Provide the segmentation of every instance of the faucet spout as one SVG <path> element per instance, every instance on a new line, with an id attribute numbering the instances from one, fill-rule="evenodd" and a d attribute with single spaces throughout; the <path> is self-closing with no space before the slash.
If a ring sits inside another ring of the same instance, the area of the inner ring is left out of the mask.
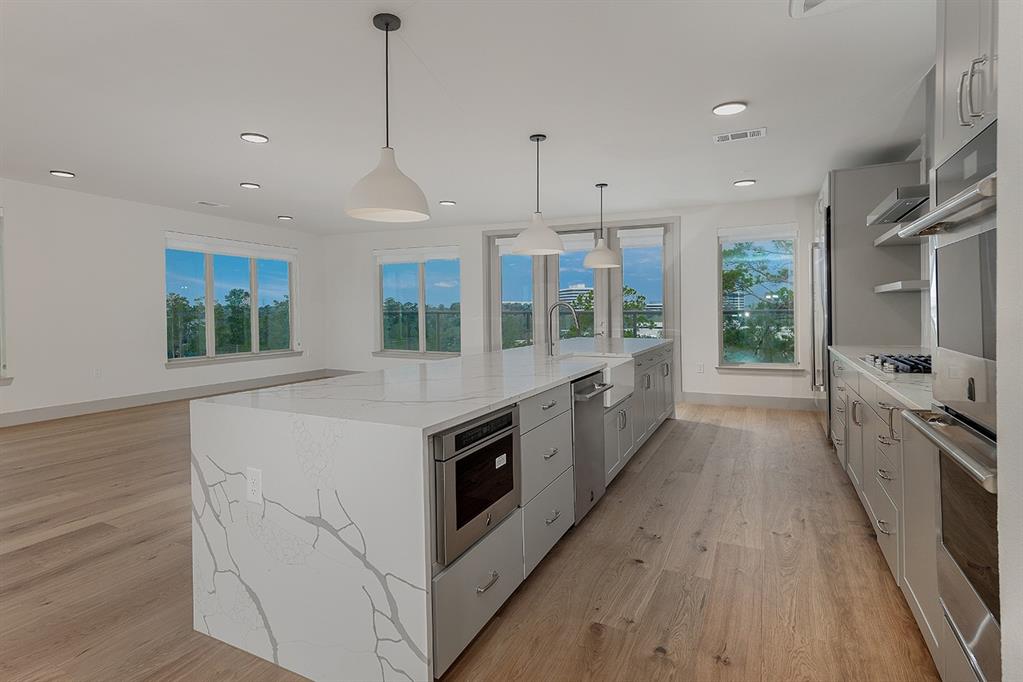
<path id="1" fill-rule="evenodd" d="M 547 312 L 548 316 L 548 355 L 552 357 L 555 355 L 555 344 L 560 335 L 559 332 L 559 325 L 555 325 L 555 319 L 553 314 L 559 307 L 563 307 L 567 308 L 572 316 L 575 325 L 578 329 L 580 325 L 577 313 L 573 306 L 566 302 L 559 301 L 550 306 Z"/>

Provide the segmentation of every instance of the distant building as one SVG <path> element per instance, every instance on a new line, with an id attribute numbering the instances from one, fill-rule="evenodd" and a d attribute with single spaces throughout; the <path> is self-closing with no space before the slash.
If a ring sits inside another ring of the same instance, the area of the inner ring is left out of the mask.
<path id="1" fill-rule="evenodd" d="M 578 296 L 588 293 L 592 293 L 594 290 L 590 287 L 581 287 L 577 288 L 559 289 L 559 301 L 571 304 L 576 300 Z"/>
<path id="2" fill-rule="evenodd" d="M 722 302 L 723 310 L 726 311 L 741 311 L 745 309 L 746 305 L 745 306 L 746 295 L 742 292 L 731 292 L 723 296 Z"/>

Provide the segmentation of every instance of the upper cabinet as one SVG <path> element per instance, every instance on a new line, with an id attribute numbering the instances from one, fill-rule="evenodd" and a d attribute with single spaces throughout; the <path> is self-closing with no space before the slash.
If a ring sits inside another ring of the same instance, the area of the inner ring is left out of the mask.
<path id="1" fill-rule="evenodd" d="M 936 99 L 934 164 L 938 166 L 997 118 L 997 0 L 939 0 L 937 4 L 937 40 L 935 93 Z"/>

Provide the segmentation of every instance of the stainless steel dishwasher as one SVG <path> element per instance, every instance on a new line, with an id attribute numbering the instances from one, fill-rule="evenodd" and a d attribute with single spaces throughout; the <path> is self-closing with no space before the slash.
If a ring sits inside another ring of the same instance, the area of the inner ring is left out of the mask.
<path id="1" fill-rule="evenodd" d="M 573 399 L 574 480 L 575 486 L 575 522 L 578 523 L 593 507 L 605 492 L 603 408 L 602 394 L 612 388 L 612 383 L 601 383 L 601 373 L 594 373 L 572 383 Z"/>

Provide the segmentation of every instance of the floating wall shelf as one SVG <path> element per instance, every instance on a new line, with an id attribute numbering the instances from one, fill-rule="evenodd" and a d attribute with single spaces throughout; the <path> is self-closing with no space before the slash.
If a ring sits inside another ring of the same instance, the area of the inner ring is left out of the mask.
<path id="1" fill-rule="evenodd" d="M 927 236 L 923 235 L 918 235 L 907 238 L 903 238 L 899 237 L 898 232 L 906 225 L 899 223 L 874 240 L 874 247 L 880 247 L 899 246 L 923 243 L 927 241 Z"/>
<path id="2" fill-rule="evenodd" d="M 929 289 L 930 280 L 902 280 L 878 285 L 874 287 L 874 292 L 877 293 L 918 292 Z"/>

